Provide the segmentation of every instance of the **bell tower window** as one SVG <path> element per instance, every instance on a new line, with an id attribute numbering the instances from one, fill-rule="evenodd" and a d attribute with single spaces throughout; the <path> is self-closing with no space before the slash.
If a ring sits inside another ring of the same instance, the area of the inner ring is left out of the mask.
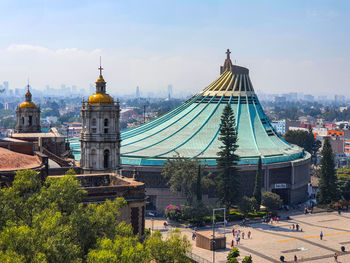
<path id="1" fill-rule="evenodd" d="M 109 154 L 110 156 L 109 150 L 105 150 L 104 153 L 104 168 L 109 168 Z"/>

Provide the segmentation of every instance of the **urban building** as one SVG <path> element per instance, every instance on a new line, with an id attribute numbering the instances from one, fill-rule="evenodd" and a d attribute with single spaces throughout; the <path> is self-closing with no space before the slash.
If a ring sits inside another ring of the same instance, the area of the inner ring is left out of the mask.
<path id="1" fill-rule="evenodd" d="M 146 183 L 146 191 L 150 201 L 148 206 L 161 211 L 170 203 L 180 204 L 186 202 L 181 197 L 170 192 L 165 180 L 161 174 L 165 162 L 178 154 L 183 157 L 196 158 L 205 165 L 207 170 L 216 173 L 217 169 L 216 157 L 221 143 L 218 138 L 220 127 L 220 119 L 224 108 L 228 105 L 233 109 L 236 119 L 239 147 L 236 153 L 241 157 L 238 165 L 241 176 L 241 187 L 244 195 L 251 196 L 253 191 L 258 160 L 262 158 L 264 174 L 263 190 L 276 192 L 281 196 L 285 203 L 296 203 L 305 201 L 308 197 L 307 186 L 310 180 L 309 168 L 311 155 L 299 147 L 285 142 L 274 129 L 261 106 L 250 79 L 248 69 L 232 64 L 229 49 L 224 64 L 220 69 L 221 75 L 201 92 L 197 94 L 175 109 L 160 117 L 133 129 L 122 132 L 121 156 L 123 175 L 130 176 L 136 172 L 136 179 Z M 210 192 L 208 198 L 215 198 Z"/>
<path id="2" fill-rule="evenodd" d="M 87 102 L 83 101 L 82 105 L 81 114 L 83 121 L 83 125 L 80 139 L 81 145 L 81 155 L 80 166 L 84 173 L 109 172 L 116 172 L 120 167 L 120 129 L 119 125 L 120 111 L 119 102 L 114 102 L 114 99 L 110 95 L 106 93 L 106 83 L 102 75 L 103 67 L 99 66 L 100 74 L 96 82 L 96 92 L 88 98 Z"/>
<path id="3" fill-rule="evenodd" d="M 27 86 L 27 91 L 25 95 L 25 101 L 20 104 L 17 108 L 16 110 L 16 114 L 17 122 L 15 130 L 16 133 L 37 133 L 41 132 L 40 119 L 40 108 L 33 102 L 32 101 L 32 95 L 29 89 L 29 83 Z"/>

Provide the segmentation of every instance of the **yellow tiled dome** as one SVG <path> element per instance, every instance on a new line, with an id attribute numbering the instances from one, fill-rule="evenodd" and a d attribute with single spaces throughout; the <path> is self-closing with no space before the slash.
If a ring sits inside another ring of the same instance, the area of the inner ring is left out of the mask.
<path id="1" fill-rule="evenodd" d="M 97 93 L 92 95 L 91 95 L 88 100 L 88 104 L 92 105 L 105 104 L 113 104 L 114 102 L 113 98 L 109 95 L 107 94 Z"/>
<path id="2" fill-rule="evenodd" d="M 97 82 L 105 82 L 105 79 L 104 81 L 103 77 L 100 76 L 97 80 Z"/>
<path id="3" fill-rule="evenodd" d="M 30 102 L 24 101 L 26 102 L 22 102 L 19 107 L 22 108 L 35 108 L 36 106 L 36 104 L 32 102 Z"/>

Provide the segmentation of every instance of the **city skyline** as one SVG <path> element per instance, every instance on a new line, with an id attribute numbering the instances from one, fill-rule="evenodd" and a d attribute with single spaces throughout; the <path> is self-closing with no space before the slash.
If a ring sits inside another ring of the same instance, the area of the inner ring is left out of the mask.
<path id="1" fill-rule="evenodd" d="M 273 0 L 262 3 L 257 1 L 233 1 L 221 1 L 213 3 L 209 1 L 181 1 L 176 3 L 159 1 L 150 1 L 148 5 L 143 5 L 139 2 L 130 3 L 102 1 L 97 3 L 92 1 L 62 1 L 55 3 L 44 1 L 33 1 L 29 3 L 17 1 L 2 1 L 3 12 L 0 21 L 4 25 L 0 42 L 0 54 L 2 58 L 0 81 L 8 80 L 12 88 L 23 88 L 29 76 L 33 87 L 43 90 L 47 84 L 58 89 L 62 83 L 88 89 L 98 76 L 97 66 L 101 55 L 108 89 L 111 93 L 125 95 L 138 86 L 146 93 L 163 91 L 171 82 L 177 92 L 186 92 L 197 93 L 219 75 L 219 66 L 225 58 L 225 49 L 230 48 L 233 62 L 250 69 L 250 75 L 255 84 L 256 92 L 277 93 L 299 92 L 330 95 L 335 91 L 339 94 L 350 95 L 349 82 L 350 78 L 349 31 L 347 14 L 350 8 L 349 2 L 343 1 L 279 1 Z M 227 19 L 227 15 L 233 18 Z"/>

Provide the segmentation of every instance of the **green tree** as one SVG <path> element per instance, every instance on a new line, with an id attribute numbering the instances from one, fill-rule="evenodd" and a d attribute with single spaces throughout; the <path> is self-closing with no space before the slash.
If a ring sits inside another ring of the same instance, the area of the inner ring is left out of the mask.
<path id="1" fill-rule="evenodd" d="M 60 177 L 50 178 L 43 182 L 37 172 L 29 170 L 17 172 L 12 187 L 0 189 L 0 262 L 17 263 L 45 263 L 68 262 L 72 263 L 91 262 L 141 262 L 149 263 L 153 258 L 160 262 L 190 262 L 185 254 L 190 250 L 190 242 L 177 231 L 172 233 L 164 240 L 159 232 L 147 237 L 143 243 L 140 242 L 140 237 L 133 234 L 132 226 L 120 221 L 119 210 L 127 204 L 123 198 L 117 198 L 113 201 L 109 200 L 102 204 L 90 204 L 83 206 L 82 201 L 85 194 L 75 176 L 67 175 Z"/>
<path id="2" fill-rule="evenodd" d="M 201 171 L 201 167 L 199 164 L 198 167 L 197 179 L 196 186 L 196 195 L 197 201 L 199 204 L 202 200 L 202 180 Z"/>
<path id="3" fill-rule="evenodd" d="M 202 189 L 206 184 L 202 182 L 208 182 L 208 176 L 202 174 L 200 166 L 199 161 L 195 159 L 191 159 L 182 157 L 179 154 L 170 159 L 168 159 L 164 166 L 162 173 L 163 177 L 167 178 L 170 189 L 173 193 L 181 192 L 186 198 L 188 206 L 194 204 L 194 198 L 198 199 L 200 194 L 202 196 Z"/>
<path id="4" fill-rule="evenodd" d="M 345 200 L 350 201 L 350 177 L 348 176 L 338 176 L 337 182 L 337 186 L 339 190 L 340 196 L 341 199 Z"/>
<path id="5" fill-rule="evenodd" d="M 221 124 L 219 138 L 222 144 L 220 147 L 220 151 L 217 153 L 218 181 L 217 194 L 220 202 L 228 208 L 235 204 L 239 202 L 240 196 L 241 194 L 239 181 L 240 177 L 238 170 L 235 166 L 239 160 L 239 156 L 234 153 L 238 149 L 237 140 L 237 134 L 234 114 L 232 109 L 228 104 L 224 109 L 221 118 Z"/>
<path id="6" fill-rule="evenodd" d="M 240 253 L 238 249 L 239 248 L 232 248 L 227 257 L 227 261 L 225 262 L 230 263 L 238 263 L 237 257 L 239 257 Z"/>
<path id="7" fill-rule="evenodd" d="M 244 195 L 240 202 L 239 206 L 240 210 L 245 214 L 249 214 L 247 213 L 252 212 L 257 208 L 257 202 L 255 198 L 254 197 L 250 198 Z"/>
<path id="8" fill-rule="evenodd" d="M 263 205 L 268 209 L 266 210 L 271 211 L 276 210 L 280 208 L 283 202 L 278 194 L 270 192 L 263 192 L 262 195 L 262 205 Z"/>
<path id="9" fill-rule="evenodd" d="M 339 197 L 337 189 L 337 183 L 336 185 L 337 179 L 335 173 L 334 153 L 333 153 L 330 142 L 330 139 L 327 137 L 324 142 L 324 145 L 322 151 L 321 167 L 320 174 L 319 187 L 319 191 L 317 197 L 319 204 L 330 204 L 331 202 L 338 201 Z"/>
<path id="10" fill-rule="evenodd" d="M 155 232 L 145 243 L 146 248 L 150 250 L 151 259 L 155 259 L 157 263 L 166 263 L 170 262 L 183 263 L 189 263 L 191 262 L 186 255 L 187 252 L 190 252 L 191 248 L 191 245 L 189 241 L 186 236 L 181 236 L 181 232 L 177 229 L 169 233 L 163 242 L 162 236 L 160 232 Z"/>
<path id="11" fill-rule="evenodd" d="M 120 223 L 116 229 L 116 234 L 113 239 L 105 238 L 99 240 L 96 249 L 90 251 L 87 258 L 87 263 L 101 262 L 105 263 L 126 262 L 132 262 L 149 263 L 151 259 L 151 256 L 148 249 L 145 248 L 144 245 L 139 242 L 137 237 L 133 235 L 133 232 L 131 226 L 124 223 Z"/>
<path id="12" fill-rule="evenodd" d="M 285 140 L 290 143 L 295 144 L 303 148 L 307 151 L 315 158 L 316 154 L 321 146 L 321 142 L 318 140 L 316 140 L 312 131 L 312 128 L 310 128 L 309 131 L 295 130 L 291 130 L 286 133 L 284 137 Z"/>
<path id="13" fill-rule="evenodd" d="M 261 191 L 263 180 L 262 162 L 261 157 L 259 157 L 257 171 L 255 181 L 255 183 L 253 195 L 257 203 L 258 210 L 259 208 L 260 210 L 261 200 Z"/>
<path id="14" fill-rule="evenodd" d="M 252 257 L 250 256 L 245 256 L 242 261 L 242 263 L 252 263 L 253 261 L 252 262 Z"/>

